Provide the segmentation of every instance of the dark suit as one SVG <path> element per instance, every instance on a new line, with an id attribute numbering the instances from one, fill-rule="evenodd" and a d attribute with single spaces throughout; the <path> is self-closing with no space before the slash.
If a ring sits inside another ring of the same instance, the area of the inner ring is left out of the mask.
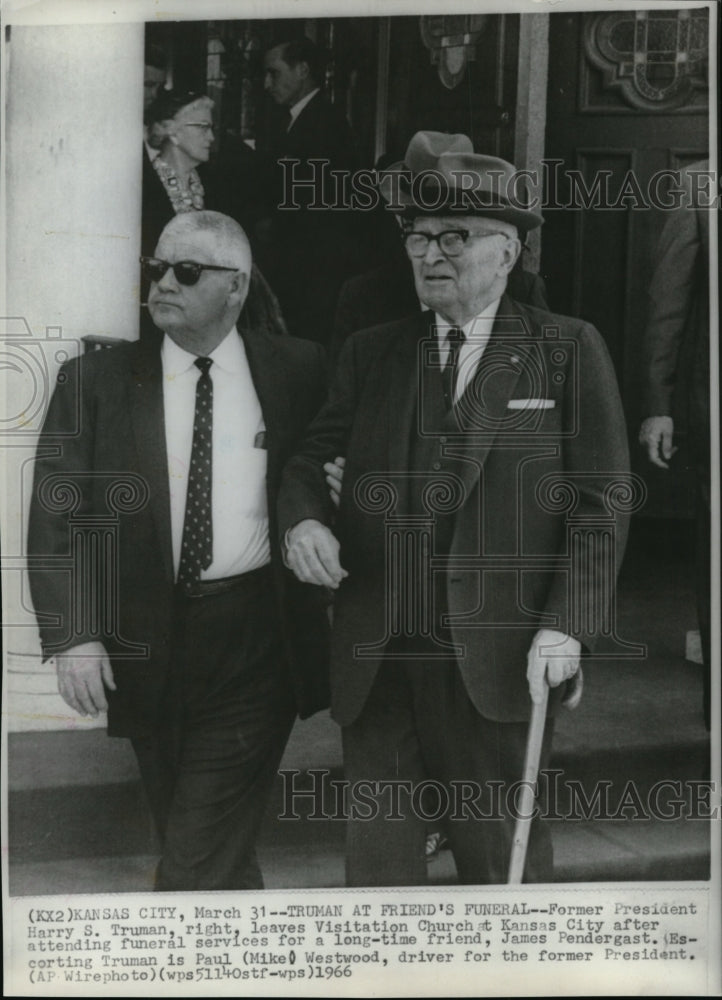
<path id="1" fill-rule="evenodd" d="M 165 888 L 241 888 L 246 884 L 239 866 L 252 862 L 252 844 L 272 776 L 296 711 L 305 717 L 323 707 L 327 698 L 324 645 L 327 620 L 319 592 L 299 585 L 283 567 L 278 552 L 275 504 L 281 469 L 324 397 L 324 369 L 319 349 L 305 342 L 253 332 L 243 334 L 247 357 L 267 429 L 267 488 L 271 546 L 271 568 L 249 576 L 258 583 L 217 597 L 180 600 L 174 581 L 160 350 L 157 342 L 135 342 L 70 361 L 61 369 L 39 443 L 29 527 L 30 581 L 45 658 L 87 642 L 101 640 L 109 654 L 118 691 L 108 691 L 108 734 L 133 738 L 159 827 L 164 834 L 173 801 L 174 764 L 186 750 L 190 714 L 202 704 L 234 728 L 236 747 L 246 746 L 248 760 L 237 762 L 238 769 L 255 768 L 230 844 L 247 825 L 245 857 L 224 860 L 225 870 L 214 874 L 212 859 L 194 884 L 177 885 L 183 876 L 166 874 Z M 253 729 L 259 721 L 268 732 L 275 717 L 274 743 L 253 754 L 263 735 Z M 250 648 L 238 621 L 259 621 L 254 648 Z M 230 704 L 254 711 L 242 724 L 224 715 Z M 265 779 L 261 789 L 255 779 L 263 766 Z M 196 774 L 205 751 L 197 746 Z M 96 550 L 94 537 L 105 539 Z"/>
<path id="2" fill-rule="evenodd" d="M 627 520 L 607 505 L 605 488 L 629 468 L 624 420 L 612 366 L 600 335 L 588 323 L 523 306 L 504 296 L 479 367 L 454 416 L 441 408 L 435 333 L 429 340 L 432 318 L 419 315 L 352 335 L 343 349 L 329 401 L 311 426 L 300 452 L 286 467 L 279 500 L 281 531 L 308 517 L 332 525 L 333 513 L 325 493 L 321 464 L 337 455 L 346 455 L 343 492 L 335 530 L 341 543 L 340 561 L 348 573 L 337 594 L 332 635 L 332 714 L 343 727 L 348 780 L 410 776 L 414 779 L 519 781 L 530 702 L 525 671 L 532 636 L 543 626 L 577 637 L 590 651 L 610 609 L 613 567 L 619 562 L 626 538 Z M 370 879 L 377 884 L 418 881 L 424 826 L 418 823 L 412 847 L 396 823 L 388 823 L 375 845 L 371 824 L 351 824 L 352 859 L 350 881 Z M 510 837 L 507 824 L 446 824 L 462 882 L 504 881 Z M 568 534 L 575 524 L 589 528 L 588 545 L 600 545 L 598 557 L 581 558 Z M 532 852 L 526 878 L 550 876 L 549 843 Z M 550 717 L 557 711 L 562 692 L 560 687 L 550 692 Z M 425 340 L 430 353 L 425 364 L 417 362 Z M 423 627 L 426 608 L 436 634 Z M 608 528 L 616 534 L 613 542 L 601 540 Z M 433 554 L 433 566 L 424 555 L 424 543 Z M 421 538 L 433 522 L 433 539 Z"/>
<path id="3" fill-rule="evenodd" d="M 709 727 L 710 713 L 711 612 L 710 607 L 710 529 L 711 511 L 710 488 L 710 288 L 709 284 L 710 208 L 702 206 L 691 173 L 709 173 L 709 161 L 700 161 L 681 173 L 682 204 L 669 213 L 656 250 L 656 264 L 649 290 L 649 313 L 644 339 L 645 401 L 644 416 L 674 416 L 676 430 L 686 422 L 690 453 L 697 479 L 697 539 L 696 543 L 697 605 L 704 661 L 707 668 L 705 680 L 705 718 Z"/>
<path id="4" fill-rule="evenodd" d="M 270 234 L 261 250 L 260 265 L 278 296 L 291 333 L 323 343 L 328 343 L 338 291 L 344 279 L 359 270 L 358 240 L 355 234 L 359 224 L 352 211 L 309 207 L 316 197 L 320 204 L 336 200 L 329 170 L 351 171 L 358 163 L 352 134 L 344 113 L 320 92 L 310 100 L 288 130 L 284 121 L 259 149 L 267 180 L 265 199 L 271 224 Z M 292 177 L 300 181 L 317 178 L 317 189 L 300 186 L 291 195 L 287 180 Z M 321 169 L 308 161 L 326 159 L 324 189 Z M 292 201 L 299 207 L 294 209 L 280 209 L 280 205 Z M 284 169 L 281 160 L 298 161 Z"/>

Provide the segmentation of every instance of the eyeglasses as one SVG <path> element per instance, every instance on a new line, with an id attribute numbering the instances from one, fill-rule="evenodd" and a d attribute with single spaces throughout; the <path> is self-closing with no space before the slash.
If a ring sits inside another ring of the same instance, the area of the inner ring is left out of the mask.
<path id="1" fill-rule="evenodd" d="M 213 132 L 214 128 L 213 124 L 205 122 L 181 122 L 180 124 L 184 126 L 191 126 L 199 128 L 206 134 Z"/>
<path id="2" fill-rule="evenodd" d="M 455 229 L 443 231 L 437 234 L 414 231 L 406 232 L 402 237 L 408 252 L 412 257 L 423 257 L 426 253 L 430 243 L 436 241 L 440 249 L 445 255 L 450 257 L 459 256 L 464 250 L 467 241 L 471 238 L 480 239 L 498 235 L 508 236 L 500 231 L 474 234 L 466 229 Z"/>
<path id="3" fill-rule="evenodd" d="M 185 286 L 191 286 L 197 284 L 203 270 L 224 271 L 237 271 L 239 268 L 205 264 L 186 260 L 173 263 L 160 259 L 141 256 L 140 260 L 143 277 L 152 282 L 159 282 L 171 267 L 178 283 Z"/>

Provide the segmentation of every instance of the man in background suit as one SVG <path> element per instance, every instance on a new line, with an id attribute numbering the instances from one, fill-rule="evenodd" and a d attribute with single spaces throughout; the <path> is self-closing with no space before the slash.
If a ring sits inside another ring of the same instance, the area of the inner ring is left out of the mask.
<path id="1" fill-rule="evenodd" d="M 239 224 L 220 213 L 201 211 L 177 215 L 163 230 L 154 259 L 144 263 L 150 284 L 149 309 L 163 339 L 130 343 L 70 361 L 61 369 L 39 442 L 29 528 L 30 582 L 45 658 L 56 657 L 60 695 L 78 713 L 94 716 L 108 708 L 108 735 L 130 737 L 163 846 L 155 887 L 166 890 L 262 888 L 255 856 L 255 841 L 273 779 L 296 713 L 307 716 L 326 704 L 325 643 L 327 620 L 321 593 L 298 584 L 279 559 L 275 506 L 281 468 L 325 396 L 324 366 L 318 346 L 246 327 L 240 332 L 252 265 L 248 242 Z M 93 524 L 114 522 L 115 536 L 98 550 L 92 549 Z M 67 565 L 78 543 L 89 555 Z"/>
<path id="2" fill-rule="evenodd" d="M 704 709 L 706 724 L 710 726 L 710 669 L 711 591 L 710 536 L 711 526 L 710 475 L 710 383 L 709 348 L 710 333 L 709 234 L 712 197 L 717 194 L 710 182 L 709 161 L 705 160 L 691 165 L 680 173 L 680 202 L 667 217 L 656 252 L 656 264 L 649 290 L 649 311 L 644 340 L 645 395 L 644 402 L 646 416 L 639 430 L 639 441 L 646 448 L 649 461 L 666 470 L 675 451 L 675 411 L 686 421 L 690 452 L 697 485 L 696 517 L 697 523 L 696 555 L 697 607 L 705 672 Z"/>
<path id="3" fill-rule="evenodd" d="M 259 153 L 268 181 L 264 198 L 270 215 L 257 228 L 262 255 L 261 265 L 280 300 L 291 333 L 328 344 L 338 290 L 346 277 L 358 270 L 357 222 L 351 210 L 309 208 L 314 201 L 321 203 L 335 200 L 331 170 L 351 171 L 358 165 L 355 143 L 344 111 L 330 101 L 322 89 L 324 69 L 322 52 L 307 38 L 303 36 L 276 43 L 266 52 L 264 86 L 279 112 L 273 116 L 270 131 L 259 142 Z M 321 159 L 329 161 L 325 167 L 310 162 Z M 294 202 L 299 207 L 286 209 L 278 206 Z M 301 182 L 298 187 L 290 188 L 293 181 Z"/>
<path id="4" fill-rule="evenodd" d="M 364 809 L 349 815 L 346 877 L 350 886 L 423 884 L 426 878 L 425 841 L 427 820 L 441 819 L 463 884 L 505 882 L 513 832 L 513 803 L 504 794 L 521 778 L 530 705 L 552 686 L 541 767 L 549 760 L 554 718 L 568 683 L 578 674 L 581 649 L 590 650 L 611 612 L 613 579 L 626 539 L 627 519 L 608 502 L 610 488 L 628 469 L 626 433 L 614 372 L 602 338 L 590 324 L 514 302 L 506 293 L 508 277 L 520 253 L 520 234 L 541 223 L 541 217 L 509 199 L 515 169 L 504 161 L 471 153 L 444 152 L 400 188 L 399 208 L 410 222 L 405 236 L 419 298 L 430 311 L 350 335 L 344 347 L 328 402 L 314 421 L 298 453 L 287 465 L 279 497 L 279 525 L 287 546 L 286 559 L 300 580 L 336 589 L 331 654 L 332 715 L 341 726 L 350 797 L 358 787 Z M 551 841 L 543 823 L 534 822 L 527 856 L 526 881 L 552 880 Z M 346 456 L 338 517 L 325 489 L 324 463 Z M 439 816 L 422 815 L 420 795 L 431 780 L 439 791 Z M 408 784 L 399 801 L 389 802 L 390 789 L 400 782 Z M 473 804 L 459 805 L 458 788 L 470 789 Z M 472 179 L 476 194 L 466 197 Z"/>

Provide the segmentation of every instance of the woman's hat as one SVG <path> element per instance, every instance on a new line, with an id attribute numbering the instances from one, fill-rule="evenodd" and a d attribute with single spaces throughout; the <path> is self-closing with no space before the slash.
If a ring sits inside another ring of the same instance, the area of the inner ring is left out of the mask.
<path id="1" fill-rule="evenodd" d="M 206 94 L 185 89 L 165 89 L 161 88 L 152 102 L 146 110 L 144 116 L 144 125 L 150 125 L 171 119 L 183 108 L 202 99 L 210 101 Z"/>

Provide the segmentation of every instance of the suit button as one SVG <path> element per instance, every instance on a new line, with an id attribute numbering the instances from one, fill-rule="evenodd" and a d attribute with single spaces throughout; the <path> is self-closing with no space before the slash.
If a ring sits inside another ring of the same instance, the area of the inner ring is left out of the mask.
<path id="1" fill-rule="evenodd" d="M 432 468 L 435 471 L 439 471 L 441 468 L 441 463 L 437 461 L 433 463 Z"/>
<path id="2" fill-rule="evenodd" d="M 445 436 L 441 436 L 439 439 L 440 444 L 444 444 L 447 443 L 447 437 Z"/>

